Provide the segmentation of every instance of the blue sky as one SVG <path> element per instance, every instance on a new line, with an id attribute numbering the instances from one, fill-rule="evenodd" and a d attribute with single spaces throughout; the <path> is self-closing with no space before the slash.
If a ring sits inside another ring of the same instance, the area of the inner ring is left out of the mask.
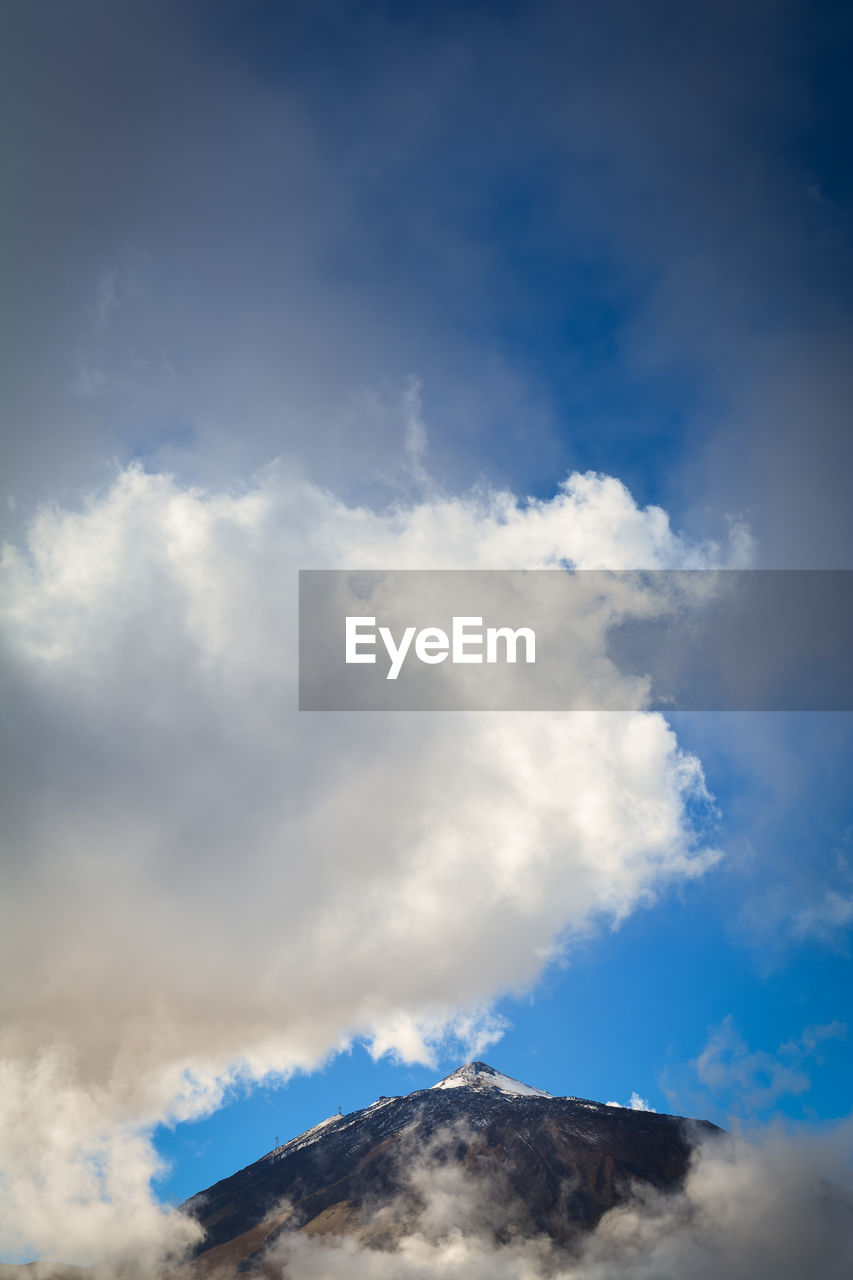
<path id="1" fill-rule="evenodd" d="M 628 875 L 636 849 L 615 859 L 628 907 L 614 928 L 606 888 L 569 890 L 589 861 L 569 846 L 547 866 L 563 916 L 517 917 L 517 968 L 493 944 L 507 920 L 472 900 L 472 942 L 451 931 L 393 984 L 365 941 L 347 974 L 345 890 L 371 915 L 385 882 L 375 868 L 402 847 L 451 775 L 437 760 L 448 726 L 421 748 L 398 722 L 387 745 L 371 720 L 324 743 L 317 724 L 276 733 L 292 670 L 272 689 L 266 645 L 287 645 L 289 557 L 413 554 L 415 516 L 429 517 L 437 556 L 454 501 L 473 549 L 493 546 L 478 496 L 496 489 L 549 505 L 569 473 L 594 471 L 622 482 L 640 514 L 633 525 L 602 489 L 565 517 L 626 549 L 654 503 L 688 543 L 727 547 L 732 523 L 749 524 L 757 567 L 851 568 L 851 376 L 851 9 L 842 3 L 454 4 L 244 2 L 6 4 L 4 278 L 3 532 L 10 578 L 10 901 L 33 935 L 11 935 L 21 979 L 10 980 L 10 1053 L 25 1093 L 52 1052 L 70 1054 L 80 1151 L 108 1151 L 110 1139 L 86 1129 L 84 1097 L 152 1142 L 168 1168 L 153 1181 L 155 1198 L 174 1204 L 328 1115 L 429 1084 L 460 1064 L 466 1037 L 435 1036 L 433 1064 L 368 1053 L 367 1039 L 398 1010 L 491 1008 L 505 1030 L 479 1057 L 549 1092 L 648 1105 L 749 1128 L 783 1120 L 819 1128 L 850 1114 L 853 1064 L 850 939 L 853 922 L 853 728 L 847 713 L 675 715 L 678 746 L 701 759 L 717 815 L 680 813 L 678 838 L 720 851 L 704 875 L 684 874 L 671 850 L 639 888 Z M 0 1257 L 55 1256 L 64 1238 L 28 1221 Z M 50 1151 L 64 1085 L 43 1098 L 33 1084 L 32 1107 Z M 612 742 L 601 748 L 602 787 L 636 776 Z M 468 759 L 472 791 L 487 823 L 493 779 Z M 380 822 L 386 776 L 414 809 Z M 368 833 L 345 862 L 359 785 Z M 409 751 L 425 772 L 421 794 L 393 771 Z M 330 893 L 328 964 L 311 929 Z M 463 965 L 457 1001 L 440 959 L 458 946 Z M 198 1116 L 169 1072 L 197 1072 Z M 45 1174 L 33 1153 L 16 1173 L 25 1189 Z M 551 802 L 572 794 L 573 777 L 553 775 Z M 244 1059 L 256 1062 L 252 1084 L 227 1083 Z M 142 1154 L 133 1195 L 145 1200 L 150 1168 Z M 470 834 L 462 787 L 448 809 Z M 544 965 L 529 958 L 563 941 L 562 959 Z M 661 762 L 656 798 L 679 786 Z M 527 873 L 542 871 L 531 835 Z M 413 419 L 426 447 L 411 453 Z M 269 925 L 281 902 L 282 939 Z"/>

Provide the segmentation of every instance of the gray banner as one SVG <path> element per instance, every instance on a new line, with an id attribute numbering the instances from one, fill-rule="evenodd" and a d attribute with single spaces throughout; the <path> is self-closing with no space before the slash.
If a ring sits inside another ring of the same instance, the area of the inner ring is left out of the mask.
<path id="1" fill-rule="evenodd" d="M 299 574 L 299 704 L 301 710 L 853 710 L 853 571 L 560 571 L 304 571 Z"/>

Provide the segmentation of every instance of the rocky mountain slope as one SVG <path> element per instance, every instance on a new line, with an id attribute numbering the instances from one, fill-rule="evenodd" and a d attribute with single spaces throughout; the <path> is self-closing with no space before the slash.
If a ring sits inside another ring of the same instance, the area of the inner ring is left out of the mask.
<path id="1" fill-rule="evenodd" d="M 694 1143 L 718 1130 L 705 1122 L 605 1105 L 573 1097 L 556 1097 L 506 1077 L 480 1061 L 466 1064 L 433 1087 L 401 1097 L 384 1097 L 360 1111 L 331 1117 L 246 1168 L 193 1197 L 183 1206 L 206 1230 L 192 1269 L 198 1274 L 229 1267 L 250 1273 L 262 1269 L 264 1254 L 284 1232 L 296 1230 L 315 1235 L 352 1234 L 376 1247 L 391 1247 L 423 1214 L 435 1178 L 450 1170 L 463 1177 L 455 1186 L 465 1188 L 465 1214 L 476 1212 L 498 1241 L 543 1233 L 566 1247 L 597 1223 L 604 1212 L 644 1187 L 674 1191 L 683 1182 Z"/>

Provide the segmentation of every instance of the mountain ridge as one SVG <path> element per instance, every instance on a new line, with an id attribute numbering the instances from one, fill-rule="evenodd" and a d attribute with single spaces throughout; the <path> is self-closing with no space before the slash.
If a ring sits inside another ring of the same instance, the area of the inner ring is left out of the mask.
<path id="1" fill-rule="evenodd" d="M 499 1190 L 503 1216 L 492 1224 L 496 1235 L 546 1235 L 566 1247 L 597 1224 L 604 1212 L 629 1198 L 638 1186 L 670 1191 L 682 1186 L 696 1142 L 721 1131 L 705 1121 L 629 1109 L 570 1096 L 559 1097 L 513 1079 L 480 1060 L 464 1064 L 431 1087 L 396 1097 L 381 1097 L 363 1109 L 328 1117 L 229 1177 L 194 1195 L 180 1207 L 206 1231 L 193 1267 L 204 1275 L 205 1262 L 260 1274 L 265 1253 L 290 1230 L 317 1236 L 352 1235 L 390 1249 L 423 1209 L 424 1170 L 456 1167 L 470 1184 Z"/>

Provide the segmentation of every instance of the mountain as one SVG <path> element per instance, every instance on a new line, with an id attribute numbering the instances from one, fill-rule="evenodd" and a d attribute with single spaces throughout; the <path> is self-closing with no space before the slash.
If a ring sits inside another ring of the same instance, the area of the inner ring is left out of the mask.
<path id="1" fill-rule="evenodd" d="M 399 1097 L 383 1097 L 361 1110 L 327 1119 L 232 1176 L 195 1195 L 182 1206 L 206 1231 L 191 1270 L 198 1275 L 223 1267 L 250 1273 L 262 1268 L 263 1254 L 284 1232 L 299 1231 L 315 1236 L 352 1235 L 374 1247 L 389 1248 L 418 1221 L 437 1176 L 443 1177 L 458 1199 L 459 1213 L 471 1214 L 471 1205 L 497 1241 L 543 1234 L 568 1247 L 596 1224 L 604 1212 L 644 1187 L 674 1191 L 683 1181 L 695 1142 L 720 1130 L 706 1122 L 606 1105 L 574 1097 L 557 1097 L 505 1076 L 483 1062 L 470 1062 L 430 1088 Z"/>

